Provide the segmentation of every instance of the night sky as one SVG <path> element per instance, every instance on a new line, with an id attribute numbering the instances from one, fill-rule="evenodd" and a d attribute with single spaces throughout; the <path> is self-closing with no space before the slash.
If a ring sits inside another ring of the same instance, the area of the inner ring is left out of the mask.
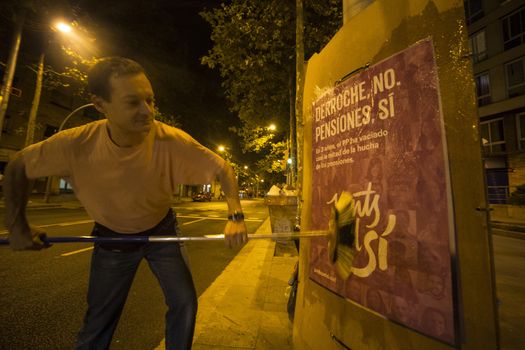
<path id="1" fill-rule="evenodd" d="M 95 37 L 99 56 L 116 55 L 126 56 L 135 59 L 145 66 L 154 86 L 158 105 L 163 113 L 175 115 L 183 128 L 207 146 L 213 148 L 222 143 L 237 144 L 231 139 L 235 136 L 228 130 L 228 126 L 236 125 L 239 121 L 229 112 L 220 85 L 219 73 L 200 64 L 200 59 L 211 47 L 210 33 L 212 29 L 199 14 L 203 9 L 219 5 L 220 1 L 169 1 L 165 0 L 147 1 L 113 1 L 69 0 L 70 4 L 79 24 L 91 30 Z"/>
<path id="2" fill-rule="evenodd" d="M 59 72 L 67 58 L 59 48 L 57 34 L 50 30 L 49 25 L 54 18 L 62 17 L 69 21 L 76 21 L 80 27 L 85 29 L 94 40 L 89 50 L 84 53 L 86 57 L 93 56 L 98 57 L 115 55 L 128 57 L 136 60 L 144 66 L 155 90 L 157 104 L 161 112 L 166 115 L 174 115 L 181 128 L 188 132 L 207 147 L 214 149 L 220 144 L 228 145 L 234 153 L 240 149 L 235 135 L 229 131 L 228 127 L 240 124 L 237 117 L 230 112 L 221 87 L 219 73 L 200 64 L 200 59 L 211 47 L 210 33 L 211 29 L 207 22 L 198 14 L 205 9 L 220 5 L 220 0 L 203 1 L 199 0 L 106 1 L 84 0 L 48 0 L 46 10 L 31 15 L 26 22 L 20 52 L 18 69 L 36 63 L 41 52 L 46 51 L 46 62 Z M 6 62 L 13 32 L 13 25 L 6 10 L 0 15 L 0 34 L 5 40 L 0 45 L 1 61 Z"/>

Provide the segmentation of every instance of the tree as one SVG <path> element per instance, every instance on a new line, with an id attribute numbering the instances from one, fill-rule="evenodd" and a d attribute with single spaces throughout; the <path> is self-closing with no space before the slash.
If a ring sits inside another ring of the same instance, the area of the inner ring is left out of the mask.
<path id="1" fill-rule="evenodd" d="M 289 29 L 293 21 L 293 3 L 288 0 L 241 1 L 235 0 L 230 4 L 223 4 L 219 7 L 201 14 L 212 26 L 211 38 L 215 46 L 202 59 L 202 63 L 210 67 L 219 69 L 227 97 L 231 103 L 232 110 L 236 112 L 241 120 L 254 124 L 264 125 L 270 117 L 285 126 L 289 112 L 289 76 L 293 72 L 294 44 L 294 33 Z"/>
<path id="2" fill-rule="evenodd" d="M 211 24 L 213 48 L 200 60 L 203 64 L 219 70 L 223 80 L 222 84 L 231 107 L 243 123 L 241 128 L 246 129 L 238 134 L 257 133 L 257 125 L 265 125 L 271 120 L 287 127 L 294 124 L 295 76 L 295 0 L 272 0 L 250 1 L 235 0 L 200 14 Z M 325 1 L 306 1 L 304 18 L 305 28 L 304 37 L 306 57 L 321 49 L 330 39 L 342 23 L 342 12 L 340 0 L 329 0 Z M 257 137 L 243 137 L 245 151 L 255 150 L 258 144 L 249 141 Z"/>
<path id="3" fill-rule="evenodd" d="M 230 129 L 240 137 L 241 141 L 241 145 L 243 153 L 247 153 L 250 152 L 259 155 L 258 160 L 256 162 L 256 168 L 260 170 L 261 173 L 274 174 L 282 173 L 286 169 L 283 165 L 285 156 L 288 146 L 286 142 L 279 139 L 279 135 L 268 128 L 255 125 L 249 125 L 247 121 L 242 121 L 241 127 L 231 127 Z"/>

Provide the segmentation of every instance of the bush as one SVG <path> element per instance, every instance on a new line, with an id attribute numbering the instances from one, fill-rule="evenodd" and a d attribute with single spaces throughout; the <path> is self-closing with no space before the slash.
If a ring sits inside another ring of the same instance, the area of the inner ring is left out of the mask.
<path id="1" fill-rule="evenodd" d="M 508 202 L 509 204 L 520 205 L 525 205 L 525 183 L 521 185 L 517 186 L 516 190 L 509 196 Z"/>

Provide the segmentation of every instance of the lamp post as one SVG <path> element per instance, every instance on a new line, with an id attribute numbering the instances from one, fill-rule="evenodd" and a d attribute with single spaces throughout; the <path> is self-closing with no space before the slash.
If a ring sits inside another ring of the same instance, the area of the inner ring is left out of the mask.
<path id="1" fill-rule="evenodd" d="M 88 103 L 77 108 L 67 115 L 62 122 L 58 129 L 57 133 L 63 130 L 64 127 L 66 123 L 73 115 L 82 110 L 86 108 L 88 108 L 94 106 L 93 103 Z M 48 176 L 46 184 L 45 199 L 45 203 L 49 203 L 50 194 L 51 190 L 51 185 L 53 181 L 54 176 Z"/>
<path id="2" fill-rule="evenodd" d="M 38 65 L 35 91 L 31 108 L 29 115 L 28 122 L 25 144 L 26 147 L 32 144 L 34 140 L 34 134 L 36 122 L 36 118 L 40 102 L 43 81 L 45 53 L 42 53 L 40 56 Z M 69 34 L 72 30 L 71 26 L 63 22 L 58 22 L 53 25 L 53 28 L 60 32 L 64 34 Z"/>
<path id="3" fill-rule="evenodd" d="M 4 122 L 4 118 L 7 110 L 8 103 L 17 62 L 18 54 L 22 38 L 22 32 L 25 16 L 25 9 L 23 14 L 16 17 L 15 32 L 13 36 L 13 42 L 3 78 L 2 85 L 0 92 L 0 126 L 3 126 Z M 1 138 L 1 131 L 0 136 Z"/>

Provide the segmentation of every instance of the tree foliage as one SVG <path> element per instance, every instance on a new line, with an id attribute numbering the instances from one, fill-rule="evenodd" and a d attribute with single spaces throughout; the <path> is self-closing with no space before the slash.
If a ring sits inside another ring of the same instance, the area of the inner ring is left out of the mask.
<path id="1" fill-rule="evenodd" d="M 201 14 L 209 22 L 212 28 L 211 38 L 214 44 L 208 55 L 202 58 L 202 63 L 212 68 L 218 68 L 223 79 L 223 85 L 232 108 L 242 120 L 262 124 L 269 118 L 275 118 L 283 121 L 287 120 L 289 109 L 289 77 L 293 70 L 294 54 L 294 33 L 292 29 L 294 9 L 292 1 L 286 0 L 241 1 L 235 0 L 228 4 L 223 4 L 217 8 Z"/>
<path id="2" fill-rule="evenodd" d="M 247 126 L 243 120 L 241 127 L 235 127 L 229 128 L 234 132 L 242 139 L 241 146 L 244 153 L 249 152 L 253 152 L 264 156 L 256 162 L 256 168 L 268 173 L 278 173 L 284 171 L 283 162 L 287 148 L 287 142 L 279 140 L 279 135 L 272 131 L 270 131 L 268 127 L 254 126 Z"/>
<path id="3" fill-rule="evenodd" d="M 261 153 L 261 145 L 266 141 L 259 135 L 260 127 L 265 125 L 270 121 L 276 121 L 281 128 L 288 129 L 290 122 L 290 102 L 294 95 L 290 89 L 295 87 L 295 0 L 265 0 L 255 1 L 233 0 L 214 9 L 202 12 L 201 16 L 211 25 L 213 48 L 200 60 L 203 64 L 219 70 L 223 81 L 222 85 L 226 92 L 232 111 L 236 112 L 243 125 L 234 131 L 243 139 L 243 151 L 253 151 Z M 330 39 L 341 25 L 342 17 L 341 0 L 333 0 L 317 1 L 305 1 L 305 32 L 304 37 L 306 58 L 321 49 Z M 260 161 L 271 169 L 276 168 L 270 156 L 267 160 Z M 265 148 L 270 152 L 277 152 L 284 156 L 283 147 Z"/>

